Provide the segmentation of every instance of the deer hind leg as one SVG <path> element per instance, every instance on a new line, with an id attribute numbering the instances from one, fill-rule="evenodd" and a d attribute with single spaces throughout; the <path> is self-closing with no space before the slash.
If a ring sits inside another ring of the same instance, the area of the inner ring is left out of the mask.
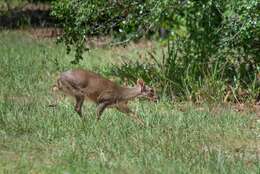
<path id="1" fill-rule="evenodd" d="M 144 126 L 144 121 L 134 112 L 128 107 L 127 103 L 121 103 L 117 105 L 116 108 L 117 110 L 121 112 L 126 114 L 126 115 L 131 117 L 132 118 L 136 121 L 143 126 Z"/>
<path id="2" fill-rule="evenodd" d="M 84 102 L 84 96 L 75 96 L 76 100 L 75 108 L 74 108 L 77 113 L 78 113 L 81 118 L 82 116 L 82 106 Z"/>
<path id="3" fill-rule="evenodd" d="M 109 102 L 101 102 L 103 103 L 99 103 L 97 107 L 96 114 L 97 120 L 100 120 L 101 116 L 104 111 L 110 104 Z"/>
<path id="4" fill-rule="evenodd" d="M 56 85 L 54 85 L 52 89 L 52 93 L 53 99 L 54 101 L 50 104 L 47 106 L 52 107 L 56 107 L 58 105 L 59 101 L 63 99 L 64 97 L 64 95 L 62 95 L 59 93 L 60 91 L 59 87 Z"/>

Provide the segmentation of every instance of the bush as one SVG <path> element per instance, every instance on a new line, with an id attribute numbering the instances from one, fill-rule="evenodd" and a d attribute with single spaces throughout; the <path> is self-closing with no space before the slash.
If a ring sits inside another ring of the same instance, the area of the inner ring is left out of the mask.
<path id="1" fill-rule="evenodd" d="M 53 14 L 64 22 L 65 32 L 63 39 L 69 49 L 74 45 L 76 46 L 76 58 L 74 62 L 78 62 L 84 48 L 85 38 L 86 35 L 100 34 L 109 34 L 112 28 L 114 37 L 123 39 L 123 43 L 143 36 L 149 31 L 153 31 L 162 27 L 171 32 L 168 38 L 168 47 L 165 56 L 157 58 L 155 54 L 149 54 L 154 63 L 143 63 L 139 62 L 131 63 L 125 63 L 119 67 L 112 67 L 111 73 L 134 80 L 135 77 L 142 76 L 145 80 L 157 83 L 167 96 L 185 96 L 197 100 L 204 98 L 216 100 L 223 99 L 226 93 L 232 93 L 235 101 L 243 100 L 246 95 L 239 98 L 241 92 L 246 93 L 255 94 L 256 88 L 255 81 L 257 72 L 260 72 L 260 26 L 259 22 L 260 16 L 259 3 L 255 0 L 240 0 L 236 1 L 220 0 L 206 0 L 202 1 L 188 0 L 168 0 L 158 1 L 152 0 L 148 2 L 140 1 L 132 1 L 126 0 L 121 2 L 117 1 L 92 2 L 84 1 L 64 1 L 55 3 Z"/>

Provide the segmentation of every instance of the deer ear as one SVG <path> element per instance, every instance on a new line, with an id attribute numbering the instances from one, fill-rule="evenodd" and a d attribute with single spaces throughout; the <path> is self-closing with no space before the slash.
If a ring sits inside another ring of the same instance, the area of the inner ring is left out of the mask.
<path id="1" fill-rule="evenodd" d="M 138 79 L 137 82 L 137 84 L 141 86 L 142 87 L 144 87 L 144 81 L 142 79 Z"/>

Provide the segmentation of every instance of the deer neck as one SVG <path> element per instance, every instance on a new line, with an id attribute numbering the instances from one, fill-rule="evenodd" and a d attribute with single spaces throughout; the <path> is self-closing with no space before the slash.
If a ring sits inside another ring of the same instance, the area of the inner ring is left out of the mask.
<path id="1" fill-rule="evenodd" d="M 141 87 L 139 86 L 134 86 L 136 87 L 125 88 L 127 87 L 121 88 L 120 97 L 121 100 L 130 100 L 135 98 L 141 95 Z"/>

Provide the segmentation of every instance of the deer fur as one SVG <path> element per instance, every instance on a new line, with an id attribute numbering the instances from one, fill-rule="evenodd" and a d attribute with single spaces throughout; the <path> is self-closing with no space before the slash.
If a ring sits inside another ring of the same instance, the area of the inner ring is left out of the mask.
<path id="1" fill-rule="evenodd" d="M 97 120 L 100 120 L 102 114 L 105 109 L 109 107 L 114 107 L 119 111 L 131 116 L 137 121 L 143 125 L 143 121 L 137 116 L 137 114 L 130 110 L 127 104 L 129 100 L 132 100 L 138 97 L 145 97 L 153 101 L 157 99 L 153 89 L 145 85 L 143 80 L 137 80 L 137 84 L 133 87 L 124 87 L 120 86 L 113 82 L 103 77 L 96 73 L 81 69 L 74 69 L 76 70 L 71 70 L 61 73 L 58 79 L 56 84 L 53 89 L 55 91 L 61 91 L 66 94 L 74 97 L 76 101 L 75 107 L 75 111 L 82 117 L 82 106 L 86 98 L 92 101 L 97 104 L 96 114 Z M 56 103 L 49 106 L 57 106 L 57 101 Z"/>

